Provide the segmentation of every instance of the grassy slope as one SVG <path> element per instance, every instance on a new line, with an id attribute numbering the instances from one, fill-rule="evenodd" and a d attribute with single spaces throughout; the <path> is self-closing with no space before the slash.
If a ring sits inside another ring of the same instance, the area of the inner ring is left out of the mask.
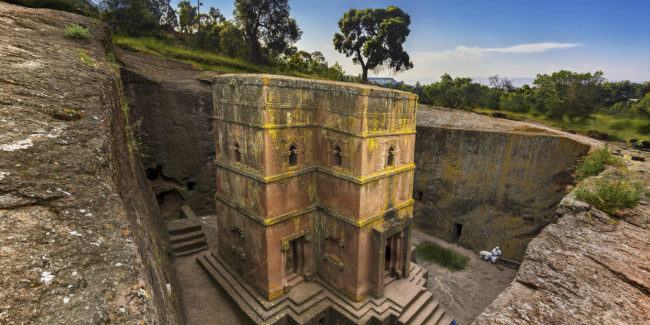
<path id="1" fill-rule="evenodd" d="M 177 60 L 193 64 L 202 68 L 202 69 L 224 73 L 261 73 L 278 74 L 310 78 L 319 78 L 316 76 L 310 75 L 294 71 L 287 71 L 277 67 L 262 65 L 258 65 L 244 60 L 233 58 L 223 55 L 191 48 L 181 45 L 175 44 L 151 37 L 135 37 L 116 35 L 112 39 L 116 45 L 126 50 L 135 51 Z"/>
<path id="2" fill-rule="evenodd" d="M 640 124 L 649 121 L 641 119 L 619 118 L 608 115 L 598 114 L 592 114 L 593 118 L 579 123 L 572 123 L 565 119 L 561 121 L 547 119 L 542 115 L 535 115 L 528 113 L 517 113 L 506 111 L 499 111 L 487 109 L 475 109 L 472 111 L 488 115 L 495 112 L 505 113 L 511 119 L 535 122 L 557 128 L 568 130 L 573 130 L 581 134 L 585 134 L 590 130 L 594 130 L 606 133 L 622 141 L 626 141 L 630 138 L 650 140 L 650 136 L 637 133 L 636 126 Z M 610 128 L 614 122 L 629 121 L 631 126 L 618 130 Z"/>

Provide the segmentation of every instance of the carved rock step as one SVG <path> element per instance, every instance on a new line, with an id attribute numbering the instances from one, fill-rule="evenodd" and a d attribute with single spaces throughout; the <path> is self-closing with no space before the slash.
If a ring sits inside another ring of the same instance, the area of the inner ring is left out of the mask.
<path id="1" fill-rule="evenodd" d="M 170 222 L 167 225 L 167 229 L 169 236 L 169 251 L 175 256 L 182 256 L 191 254 L 202 251 L 207 249 L 207 244 L 205 235 L 200 220 L 196 219 L 183 219 Z"/>
<path id="2" fill-rule="evenodd" d="M 173 252 L 178 253 L 201 247 L 202 247 L 206 248 L 207 246 L 206 240 L 204 236 L 200 236 L 200 237 L 189 240 L 184 241 L 173 244 L 169 247 L 171 248 Z"/>
<path id="3" fill-rule="evenodd" d="M 429 291 L 422 291 L 419 296 L 410 303 L 402 313 L 399 318 L 398 321 L 399 324 L 406 324 L 412 319 L 413 319 L 423 306 L 428 303 L 431 299 L 433 294 Z"/>
<path id="4" fill-rule="evenodd" d="M 237 274 L 233 273 L 213 252 L 208 252 L 197 257 L 197 261 L 230 296 L 246 315 L 256 324 L 274 324 L 285 319 L 298 324 L 308 323 L 318 318 L 327 308 L 331 308 L 343 317 L 347 318 L 356 324 L 370 324 L 379 321 L 379 323 L 402 314 L 397 324 L 424 324 L 449 325 L 450 319 L 432 298 L 433 294 L 429 291 L 410 282 L 405 279 L 397 280 L 405 282 L 392 284 L 405 286 L 417 291 L 405 302 L 393 301 L 387 287 L 384 297 L 373 299 L 365 299 L 361 302 L 355 302 L 351 301 L 341 293 L 316 277 L 313 282 L 299 284 L 288 293 L 271 302 L 262 297 L 244 281 L 240 282 Z M 306 294 L 297 292 L 305 289 L 306 285 L 319 287 Z M 414 275 L 418 271 L 413 269 Z"/>
<path id="5" fill-rule="evenodd" d="M 199 230 L 200 231 L 196 231 L 179 234 L 169 236 L 169 241 L 171 245 L 182 242 L 187 241 L 201 237 L 205 237 L 203 232 Z"/>
<path id="6" fill-rule="evenodd" d="M 174 256 L 178 256 L 177 257 L 189 255 L 203 251 L 207 249 L 207 246 L 202 246 L 200 247 L 195 248 L 187 250 L 186 250 L 179 252 L 174 252 Z"/>
<path id="7" fill-rule="evenodd" d="M 454 318 L 448 314 L 444 313 L 444 314 L 441 318 L 436 324 L 437 325 L 450 325 Z"/>
<path id="8" fill-rule="evenodd" d="M 438 307 L 438 301 L 433 300 L 429 300 L 423 307 L 419 309 L 415 317 L 410 320 L 406 325 L 418 325 L 425 324 L 431 317 L 434 313 Z"/>
<path id="9" fill-rule="evenodd" d="M 201 221 L 197 219 L 181 219 L 179 220 L 172 221 L 167 224 L 167 231 L 169 235 L 177 235 L 192 232 L 198 231 L 202 231 Z"/>
<path id="10" fill-rule="evenodd" d="M 432 315 L 428 317 L 426 321 L 425 320 L 425 324 L 430 325 L 436 325 L 440 320 L 445 313 L 443 309 L 439 306 L 438 306 Z M 445 324 L 448 325 L 450 324 Z"/>

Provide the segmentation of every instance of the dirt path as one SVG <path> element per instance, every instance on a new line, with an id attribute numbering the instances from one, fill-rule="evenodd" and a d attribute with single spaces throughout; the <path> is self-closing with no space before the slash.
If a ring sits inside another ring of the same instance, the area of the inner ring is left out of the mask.
<path id="1" fill-rule="evenodd" d="M 420 232 L 416 230 L 413 235 L 413 246 L 425 241 L 430 241 L 470 258 L 468 265 L 464 270 L 452 272 L 445 268 L 419 259 L 418 264 L 425 267 L 429 270 L 428 286 L 443 307 L 456 317 L 459 325 L 470 324 L 508 285 L 515 278 L 516 270 L 498 265 L 494 265 L 482 260 L 473 251 Z"/>
<path id="2" fill-rule="evenodd" d="M 175 262 L 175 265 L 179 283 L 182 291 L 181 295 L 185 324 L 190 325 L 203 325 L 218 324 L 237 325 L 252 324 L 231 299 L 225 291 L 217 285 L 201 267 L 197 262 L 196 258 L 199 254 L 192 255 L 178 258 Z"/>

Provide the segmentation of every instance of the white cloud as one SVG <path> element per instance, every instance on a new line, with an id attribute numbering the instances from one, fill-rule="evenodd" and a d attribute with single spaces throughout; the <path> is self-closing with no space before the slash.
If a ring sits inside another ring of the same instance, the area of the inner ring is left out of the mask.
<path id="1" fill-rule="evenodd" d="M 418 52 L 413 55 L 414 59 L 427 60 L 431 60 L 454 59 L 463 57 L 468 58 L 480 58 L 490 53 L 539 53 L 548 51 L 554 49 L 577 47 L 583 45 L 576 43 L 556 43 L 548 42 L 546 43 L 535 43 L 521 44 L 508 47 L 496 48 L 491 48 L 469 47 L 461 45 L 456 47 L 452 50 L 448 50 L 439 52 Z"/>

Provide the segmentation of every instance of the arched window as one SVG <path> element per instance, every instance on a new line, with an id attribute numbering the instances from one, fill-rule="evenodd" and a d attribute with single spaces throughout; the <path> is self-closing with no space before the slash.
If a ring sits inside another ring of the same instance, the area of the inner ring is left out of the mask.
<path id="1" fill-rule="evenodd" d="M 240 147 L 238 143 L 236 142 L 234 145 L 234 160 L 237 162 L 241 162 L 241 156 Z"/>
<path id="2" fill-rule="evenodd" d="M 334 149 L 334 161 L 335 165 L 340 166 L 342 166 L 342 159 L 341 148 L 338 146 L 337 145 Z"/>
<path id="3" fill-rule="evenodd" d="M 290 149 L 289 150 L 289 166 L 296 166 L 297 164 L 297 149 L 295 145 L 291 145 Z"/>
<path id="4" fill-rule="evenodd" d="M 387 166 L 394 166 L 394 148 L 391 146 L 388 151 L 387 164 Z"/>

